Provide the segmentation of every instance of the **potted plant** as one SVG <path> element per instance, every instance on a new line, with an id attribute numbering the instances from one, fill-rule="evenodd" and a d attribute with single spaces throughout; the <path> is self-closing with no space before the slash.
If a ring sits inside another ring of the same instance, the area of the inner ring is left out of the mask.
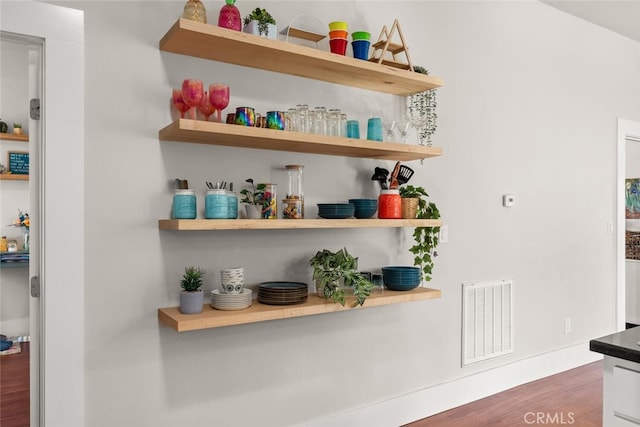
<path id="1" fill-rule="evenodd" d="M 243 32 L 266 37 L 272 39 L 276 39 L 277 33 L 276 21 L 265 9 L 257 8 L 244 18 L 244 27 Z"/>
<path id="2" fill-rule="evenodd" d="M 339 303 L 344 306 L 346 299 L 346 290 L 352 291 L 355 298 L 353 306 L 364 304 L 365 300 L 372 292 L 374 285 L 358 272 L 358 259 L 349 254 L 345 247 L 337 252 L 332 252 L 326 249 L 317 252 L 310 260 L 310 264 L 313 268 L 313 278 L 316 282 L 316 288 L 318 295 L 327 299 L 332 298 L 334 302 Z"/>
<path id="3" fill-rule="evenodd" d="M 431 136 L 435 133 L 437 126 L 436 122 L 437 118 L 436 109 L 436 92 L 433 88 L 429 90 L 414 94 L 409 97 L 408 110 L 408 114 L 412 123 L 416 129 L 418 136 L 421 145 L 431 146 Z M 429 75 L 429 71 L 420 66 L 415 66 L 413 71 L 422 74 Z"/>
<path id="4" fill-rule="evenodd" d="M 433 258 L 437 256 L 435 249 L 439 242 L 439 235 L 440 227 L 416 227 L 413 234 L 415 243 L 409 250 L 414 256 L 414 265 L 421 268 L 423 281 L 430 281 L 432 271 L 434 264 Z M 440 214 L 436 205 L 428 199 L 429 196 L 423 187 L 416 187 L 409 185 L 399 189 L 401 198 L 413 198 L 417 199 L 417 207 L 416 218 L 421 219 L 436 219 L 440 218 Z"/>
<path id="5" fill-rule="evenodd" d="M 241 203 L 245 203 L 246 218 L 257 219 L 261 218 L 262 208 L 264 200 L 264 195 L 266 187 L 266 184 L 259 184 L 256 186 L 253 179 L 249 178 L 244 182 L 250 183 L 253 189 L 243 189 L 239 192 L 243 197 L 240 201 Z"/>
<path id="6" fill-rule="evenodd" d="M 189 266 L 191 267 L 186 267 L 180 283 L 183 290 L 181 291 L 180 298 L 180 305 L 179 309 L 182 314 L 196 314 L 202 312 L 203 308 L 203 291 L 200 289 L 203 284 L 203 278 L 205 274 L 205 270 L 199 267 Z"/>
<path id="7" fill-rule="evenodd" d="M 22 133 L 22 124 L 18 123 L 14 123 L 13 126 L 13 133 L 17 135 L 23 134 Z"/>
<path id="8" fill-rule="evenodd" d="M 7 133 L 8 129 L 8 124 L 0 120 L 0 133 Z"/>

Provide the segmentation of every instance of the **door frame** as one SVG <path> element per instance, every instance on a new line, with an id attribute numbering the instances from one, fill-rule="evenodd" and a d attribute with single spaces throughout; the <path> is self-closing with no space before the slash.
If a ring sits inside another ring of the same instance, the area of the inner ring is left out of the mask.
<path id="1" fill-rule="evenodd" d="M 625 260 L 625 195 L 626 165 L 626 144 L 628 140 L 636 141 L 640 142 L 640 122 L 619 118 L 618 119 L 617 152 L 616 202 L 616 247 L 615 251 L 616 269 L 616 326 L 618 330 L 624 330 L 626 323 L 626 283 Z"/>
<path id="2" fill-rule="evenodd" d="M 85 425 L 84 382 L 84 131 L 84 12 L 77 10 L 41 2 L 0 0 L 0 31 L 39 38 L 44 41 L 43 64 L 43 88 L 41 102 L 41 133 L 37 148 L 40 160 L 36 170 L 39 207 L 35 213 L 40 233 L 33 243 L 39 259 L 30 269 L 30 275 L 40 275 L 41 287 L 39 313 L 41 326 L 39 339 L 31 345 L 38 348 L 34 355 L 39 361 L 38 416 L 31 419 L 31 426 Z M 69 126 L 69 115 L 73 116 L 73 126 Z"/>

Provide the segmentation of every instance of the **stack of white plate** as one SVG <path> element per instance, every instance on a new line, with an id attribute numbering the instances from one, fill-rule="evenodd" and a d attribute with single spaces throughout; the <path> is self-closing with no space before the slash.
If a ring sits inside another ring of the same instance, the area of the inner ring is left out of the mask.
<path id="1" fill-rule="evenodd" d="M 221 310 L 241 310 L 250 307 L 252 303 L 252 289 L 244 288 L 241 293 L 235 294 L 222 293 L 218 288 L 211 291 L 211 306 L 216 309 Z"/>

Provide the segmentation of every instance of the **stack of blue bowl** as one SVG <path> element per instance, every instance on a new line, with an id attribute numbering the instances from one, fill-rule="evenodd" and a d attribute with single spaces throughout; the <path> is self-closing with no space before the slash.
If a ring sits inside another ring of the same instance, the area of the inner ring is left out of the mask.
<path id="1" fill-rule="evenodd" d="M 321 218 L 330 219 L 341 219 L 350 218 L 354 216 L 355 210 L 355 206 L 351 203 L 317 203 L 318 209 L 318 214 Z"/>
<path id="2" fill-rule="evenodd" d="M 354 216 L 359 219 L 365 219 L 373 217 L 377 210 L 377 199 L 349 199 L 349 202 L 353 204 L 355 208 Z"/>
<path id="3" fill-rule="evenodd" d="M 413 289 L 419 286 L 421 282 L 421 273 L 419 267 L 403 266 L 389 266 L 382 268 L 383 281 L 386 287 L 391 290 L 404 291 Z"/>

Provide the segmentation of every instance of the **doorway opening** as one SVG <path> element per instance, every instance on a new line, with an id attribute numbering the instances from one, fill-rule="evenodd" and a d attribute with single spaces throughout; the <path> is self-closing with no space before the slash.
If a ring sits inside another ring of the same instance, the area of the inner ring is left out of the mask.
<path id="1" fill-rule="evenodd" d="M 640 148 L 640 122 L 623 119 L 618 119 L 617 158 L 616 199 L 616 275 L 617 279 L 616 294 L 616 325 L 618 330 L 622 330 L 628 327 L 640 324 L 640 259 L 636 260 L 632 250 L 627 252 L 627 247 L 640 237 L 640 228 L 636 229 L 633 219 L 628 220 L 627 197 L 626 185 L 628 179 L 640 178 Z"/>

